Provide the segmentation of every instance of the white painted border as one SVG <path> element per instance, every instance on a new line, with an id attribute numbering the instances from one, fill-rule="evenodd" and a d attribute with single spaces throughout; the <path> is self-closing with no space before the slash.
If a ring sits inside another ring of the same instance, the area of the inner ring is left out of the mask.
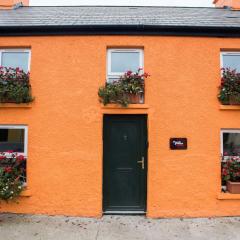
<path id="1" fill-rule="evenodd" d="M 0 65 L 2 65 L 2 53 L 22 53 L 27 52 L 29 54 L 28 63 L 28 71 L 30 72 L 31 54 L 31 50 L 29 49 L 23 49 L 21 48 L 17 49 L 13 48 L 15 49 L 0 49 Z"/>
<path id="2" fill-rule="evenodd" d="M 139 61 L 139 68 L 143 68 L 144 70 L 144 53 L 143 49 L 133 48 L 129 48 L 125 49 L 121 48 L 111 48 L 107 49 L 107 74 L 106 78 L 108 82 L 112 77 L 112 79 L 117 78 L 124 74 L 124 72 L 112 72 L 110 71 L 111 67 L 111 54 L 114 52 L 131 53 L 135 53 L 135 52 L 139 53 L 140 56 Z"/>
<path id="3" fill-rule="evenodd" d="M 0 125 L 0 129 L 24 129 L 24 151 L 22 154 L 20 151 L 20 154 L 25 155 L 23 156 L 27 157 L 28 149 L 28 126 L 24 125 Z"/>
<path id="4" fill-rule="evenodd" d="M 220 133 L 220 137 L 221 143 L 220 142 L 221 152 L 222 157 L 223 155 L 223 133 L 240 133 L 240 129 L 221 129 Z"/>
<path id="5" fill-rule="evenodd" d="M 223 57 L 226 56 L 239 56 L 240 58 L 240 51 L 238 52 L 239 51 L 233 52 L 229 52 L 225 51 L 227 52 L 221 51 L 220 56 L 220 65 L 222 69 L 223 67 Z"/>

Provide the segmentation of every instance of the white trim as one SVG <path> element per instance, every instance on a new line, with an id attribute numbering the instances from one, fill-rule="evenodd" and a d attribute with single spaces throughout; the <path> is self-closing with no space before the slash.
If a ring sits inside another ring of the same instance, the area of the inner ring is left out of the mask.
<path id="1" fill-rule="evenodd" d="M 240 51 L 238 52 L 239 51 L 233 52 L 227 52 L 221 51 L 220 56 L 220 65 L 222 69 L 223 67 L 223 56 L 240 56 Z"/>
<path id="2" fill-rule="evenodd" d="M 135 53 L 135 52 L 139 53 L 140 58 L 139 59 L 139 68 L 144 68 L 144 53 L 143 49 L 138 49 L 134 48 L 124 49 L 118 48 L 120 49 L 110 48 L 108 49 L 107 50 L 107 75 L 106 77 L 107 81 L 112 78 L 119 78 L 122 74 L 123 76 L 124 72 L 111 72 L 111 54 L 114 52 L 131 53 Z"/>
<path id="3" fill-rule="evenodd" d="M 27 52 L 29 54 L 28 63 L 28 71 L 30 72 L 31 54 L 31 50 L 29 49 L 24 49 L 18 48 L 20 49 L 0 49 L 0 65 L 2 65 L 2 53 L 22 53 Z"/>
<path id="4" fill-rule="evenodd" d="M 223 155 L 223 133 L 240 133 L 240 129 L 221 129 L 220 134 L 220 139 L 221 143 L 220 141 L 221 152 L 222 157 Z"/>
<path id="5" fill-rule="evenodd" d="M 24 150 L 23 154 L 22 152 L 18 152 L 21 154 L 25 156 L 26 157 L 27 157 L 28 149 L 28 126 L 24 125 L 0 125 L 0 129 L 24 129 Z"/>

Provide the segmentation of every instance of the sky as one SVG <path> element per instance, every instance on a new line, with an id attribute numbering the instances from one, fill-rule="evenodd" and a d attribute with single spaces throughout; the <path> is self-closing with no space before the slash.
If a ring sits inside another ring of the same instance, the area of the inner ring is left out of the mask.
<path id="1" fill-rule="evenodd" d="M 135 6 L 133 5 L 142 6 L 178 6 L 199 7 L 209 7 L 213 6 L 212 4 L 213 0 L 30 0 L 30 5 L 35 6 L 40 6 L 38 5 L 47 6 L 69 6 L 74 5 L 78 6 L 83 5 L 122 5 Z"/>

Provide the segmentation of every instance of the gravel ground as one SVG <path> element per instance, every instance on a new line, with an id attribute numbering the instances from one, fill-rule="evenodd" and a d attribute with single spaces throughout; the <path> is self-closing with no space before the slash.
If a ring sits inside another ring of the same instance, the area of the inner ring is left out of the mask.
<path id="1" fill-rule="evenodd" d="M 8 214 L 0 214 L 0 240 L 75 240 L 117 240 L 121 239 L 128 240 L 135 240 L 139 239 L 144 240 L 193 240 L 198 239 L 205 240 L 240 240 L 240 218 L 219 218 L 177 219 L 149 219 L 138 216 L 105 216 L 100 219 L 57 216 L 30 215 Z"/>

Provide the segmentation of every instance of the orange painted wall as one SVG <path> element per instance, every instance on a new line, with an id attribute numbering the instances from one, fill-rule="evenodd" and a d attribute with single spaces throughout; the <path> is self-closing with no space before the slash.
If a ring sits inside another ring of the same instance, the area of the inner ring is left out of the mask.
<path id="1" fill-rule="evenodd" d="M 102 213 L 102 117 L 104 112 L 113 113 L 148 113 L 149 129 L 148 206 L 147 204 L 148 217 L 187 217 L 240 215 L 239 200 L 218 200 L 217 196 L 220 192 L 220 128 L 240 128 L 239 120 L 240 111 L 221 111 L 216 97 L 220 80 L 220 49 L 237 49 L 240 45 L 240 39 L 209 38 L 191 37 L 105 36 L 58 36 L 54 37 L 0 37 L 0 47 L 32 47 L 31 70 L 31 82 L 36 99 L 31 108 L 0 108 L 0 124 L 28 124 L 29 130 L 28 187 L 32 197 L 21 197 L 19 203 L 1 204 L 0 210 L 4 212 L 57 214 L 100 217 Z M 136 110 L 103 109 L 98 101 L 97 92 L 99 86 L 104 84 L 106 71 L 106 50 L 108 46 L 123 47 L 144 47 L 145 70 L 151 73 L 151 77 L 147 80 L 146 99 L 149 109 Z M 169 137 L 188 137 L 190 147 L 185 151 L 169 151 Z"/>
<path id="2" fill-rule="evenodd" d="M 239 9 L 240 7 L 240 0 L 214 0 L 213 2 L 216 6 L 217 7 L 222 7 L 226 6 L 231 7 L 234 9 Z"/>

